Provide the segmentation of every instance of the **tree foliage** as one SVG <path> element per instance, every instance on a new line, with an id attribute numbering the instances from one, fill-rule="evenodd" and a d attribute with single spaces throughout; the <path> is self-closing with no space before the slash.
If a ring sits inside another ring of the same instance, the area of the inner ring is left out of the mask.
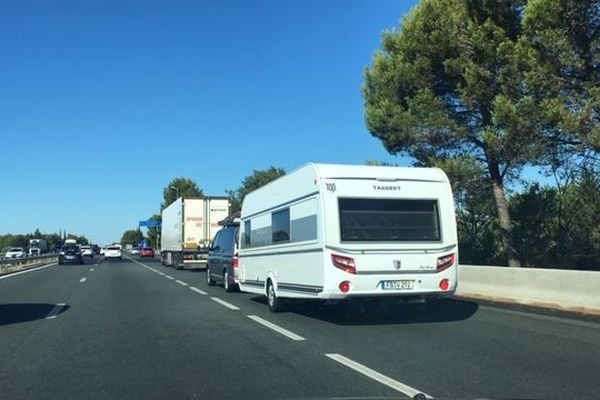
<path id="1" fill-rule="evenodd" d="M 128 230 L 123 233 L 120 243 L 124 246 L 128 245 L 137 246 L 144 238 L 143 234 L 142 234 L 141 230 L 137 229 L 133 230 Z"/>
<path id="2" fill-rule="evenodd" d="M 265 170 L 254 170 L 252 174 L 244 178 L 240 186 L 235 190 L 227 191 L 231 199 L 231 212 L 241 211 L 243 201 L 246 195 L 255 190 L 286 174 L 284 168 L 272 166 Z"/>
<path id="3" fill-rule="evenodd" d="M 510 197 L 509 204 L 513 216 L 515 241 L 524 265 L 531 267 L 589 269 L 600 270 L 600 176 L 585 171 L 578 179 L 564 186 L 542 186 L 536 183 L 530 184 L 525 190 Z M 469 206 L 466 210 L 457 209 L 460 256 L 461 263 L 468 264 L 497 265 L 501 257 L 498 241 L 498 221 L 492 209 L 478 206 L 485 204 L 485 198 Z"/>
<path id="4" fill-rule="evenodd" d="M 0 235 L 0 252 L 5 253 L 9 247 L 19 247 L 28 248 L 30 239 L 45 239 L 47 243 L 47 247 L 50 252 L 58 249 L 62 246 L 63 238 L 59 233 L 43 233 L 36 229 L 36 231 L 32 233 L 22 234 L 10 234 Z M 72 238 L 77 240 L 81 244 L 89 244 L 88 238 L 74 234 L 69 234 L 64 236 L 67 238 Z"/>
<path id="5" fill-rule="evenodd" d="M 520 264 L 513 234 L 513 224 L 506 199 L 505 184 L 519 177 L 522 167 L 529 165 L 557 165 L 571 157 L 593 160 L 598 153 L 598 64 L 598 32 L 600 7 L 598 1 L 552 0 L 548 1 L 446 0 L 423 0 L 403 19 L 400 30 L 386 32 L 383 37 L 383 49 L 375 55 L 372 66 L 366 70 L 363 88 L 366 121 L 371 134 L 380 139 L 389 153 L 412 156 L 418 165 L 448 167 L 455 176 L 469 176 L 475 167 L 481 179 L 478 184 L 485 190 L 490 190 L 497 215 L 498 231 L 502 239 L 501 250 L 513 267 Z"/>
<path id="6" fill-rule="evenodd" d="M 160 248 L 160 245 L 159 240 L 160 236 L 161 228 L 153 227 L 149 227 L 147 232 L 148 240 L 150 241 L 151 245 L 154 249 L 156 249 Z M 161 221 L 162 223 L 162 216 L 159 214 L 154 214 L 148 219 L 150 220 Z"/>
<path id="7" fill-rule="evenodd" d="M 161 204 L 161 211 L 180 197 L 200 198 L 204 196 L 202 190 L 196 182 L 188 178 L 182 177 L 172 179 L 169 183 L 163 190 L 163 201 Z"/>
<path id="8" fill-rule="evenodd" d="M 578 156 L 582 162 L 584 168 L 597 167 L 600 148 L 600 52 L 600 0 L 530 0 L 525 10 L 523 25 L 525 34 L 521 44 L 522 49 L 521 53 L 528 62 L 524 75 L 524 89 L 529 96 L 535 100 L 538 110 L 532 117 L 536 116 L 539 131 L 548 151 L 548 162 L 556 166 L 569 157 Z"/>

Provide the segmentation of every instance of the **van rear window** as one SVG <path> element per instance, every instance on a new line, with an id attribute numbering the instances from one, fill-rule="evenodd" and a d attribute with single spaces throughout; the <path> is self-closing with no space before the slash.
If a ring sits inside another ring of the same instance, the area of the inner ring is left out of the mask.
<path id="1" fill-rule="evenodd" d="M 338 199 L 342 241 L 441 241 L 438 211 L 438 204 L 436 200 L 373 199 L 347 198 Z"/>

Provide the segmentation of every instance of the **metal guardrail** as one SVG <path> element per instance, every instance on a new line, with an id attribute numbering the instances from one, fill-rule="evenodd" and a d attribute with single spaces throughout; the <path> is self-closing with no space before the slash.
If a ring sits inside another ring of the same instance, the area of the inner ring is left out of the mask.
<path id="1" fill-rule="evenodd" d="M 13 258 L 5 258 L 0 260 L 0 275 L 6 273 L 15 272 L 40 264 L 56 261 L 58 255 L 54 254 L 48 254 L 44 255 L 31 257 Z"/>

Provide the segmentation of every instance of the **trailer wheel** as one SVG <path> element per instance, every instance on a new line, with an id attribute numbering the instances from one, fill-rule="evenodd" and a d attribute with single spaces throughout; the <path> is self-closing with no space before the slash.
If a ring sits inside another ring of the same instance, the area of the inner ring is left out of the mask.
<path id="1" fill-rule="evenodd" d="M 210 273 L 210 268 L 207 267 L 206 271 L 207 283 L 208 286 L 214 286 L 216 282 L 211 278 Z"/>
<path id="2" fill-rule="evenodd" d="M 284 307 L 282 299 L 278 298 L 275 291 L 274 286 L 270 280 L 269 280 L 267 284 L 267 301 L 268 307 L 271 312 L 278 312 L 282 311 Z"/>

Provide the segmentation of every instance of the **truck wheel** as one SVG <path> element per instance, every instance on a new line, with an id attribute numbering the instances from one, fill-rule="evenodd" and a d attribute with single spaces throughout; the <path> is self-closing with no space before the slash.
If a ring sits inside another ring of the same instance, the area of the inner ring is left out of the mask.
<path id="1" fill-rule="evenodd" d="M 274 286 L 269 279 L 267 289 L 267 301 L 268 307 L 271 312 L 278 312 L 282 311 L 284 307 L 283 300 L 277 297 Z"/>
<path id="2" fill-rule="evenodd" d="M 215 280 L 212 279 L 210 275 L 210 270 L 207 266 L 206 274 L 207 280 L 207 285 L 210 286 L 214 286 L 215 284 Z"/>
<path id="3" fill-rule="evenodd" d="M 223 277 L 223 286 L 225 291 L 228 292 L 233 292 L 233 288 L 231 284 L 230 284 L 228 271 L 226 270 L 224 270 Z"/>

